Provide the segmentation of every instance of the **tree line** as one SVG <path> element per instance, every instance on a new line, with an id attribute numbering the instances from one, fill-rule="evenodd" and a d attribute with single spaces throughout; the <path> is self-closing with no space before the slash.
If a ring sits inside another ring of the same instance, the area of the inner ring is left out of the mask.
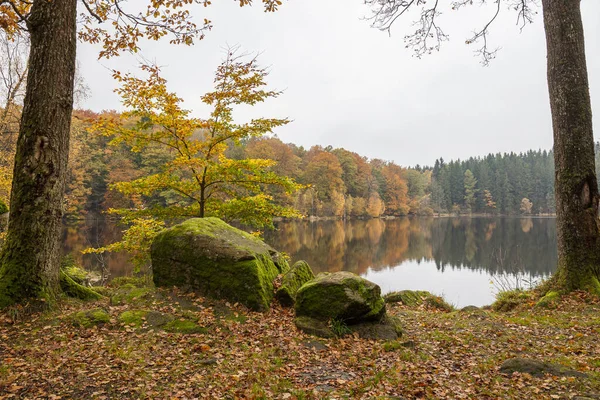
<path id="1" fill-rule="evenodd" d="M 289 193 L 281 187 L 263 187 L 264 191 L 274 198 L 275 205 L 296 208 L 303 216 L 349 218 L 445 214 L 485 214 L 522 215 L 551 214 L 555 212 L 553 151 L 531 150 L 524 153 L 490 154 L 486 156 L 446 162 L 443 158 L 436 159 L 434 166 L 402 167 L 393 162 L 368 158 L 342 148 L 315 146 L 308 149 L 291 143 L 284 143 L 276 135 L 228 143 L 225 153 L 233 160 L 258 159 L 275 160 L 275 165 L 268 167 L 279 176 L 289 177 L 302 185 L 299 191 Z M 72 138 L 64 207 L 68 218 L 98 217 L 110 209 L 124 209 L 140 207 L 166 206 L 172 202 L 172 193 L 168 190 L 159 191 L 149 196 L 127 195 L 111 188 L 115 183 L 132 181 L 155 174 L 175 157 L 171 149 L 152 146 L 141 152 L 134 152 L 131 144 L 110 145 L 110 138 L 94 130 L 94 124 L 101 119 L 120 117 L 118 113 L 111 111 L 97 113 L 87 110 L 75 110 L 70 134 Z M 0 166 L 0 201 L 7 203 L 12 165 Z M 3 160 L 11 160 L 14 156 L 15 136 L 5 134 L 0 149 Z M 596 143 L 596 164 L 600 166 L 600 143 Z"/>

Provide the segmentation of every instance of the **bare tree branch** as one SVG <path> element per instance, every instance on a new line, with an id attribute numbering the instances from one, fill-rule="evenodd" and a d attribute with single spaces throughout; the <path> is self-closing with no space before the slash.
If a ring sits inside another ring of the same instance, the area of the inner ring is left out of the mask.
<path id="1" fill-rule="evenodd" d="M 372 8 L 372 16 L 365 18 L 370 21 L 372 26 L 383 31 L 391 32 L 391 27 L 396 21 L 400 17 L 410 10 L 420 8 L 419 18 L 413 25 L 418 27 L 414 33 L 405 36 L 406 47 L 413 48 L 416 57 L 420 57 L 425 54 L 429 54 L 440 49 L 442 42 L 449 40 L 449 36 L 444 32 L 438 24 L 437 19 L 441 14 L 438 8 L 440 0 L 364 0 L 364 3 Z M 538 0 L 456 0 L 451 2 L 451 10 L 457 10 L 467 5 L 472 5 L 476 2 L 481 5 L 495 3 L 495 11 L 493 15 L 480 30 L 474 31 L 472 36 L 466 39 L 466 44 L 477 43 L 481 45 L 475 52 L 481 59 L 482 65 L 488 65 L 490 61 L 494 59 L 499 48 L 490 49 L 488 43 L 489 28 L 499 15 L 502 3 L 507 4 L 508 8 L 517 12 L 517 23 L 522 30 L 528 23 L 532 23 L 535 15 L 534 6 L 538 6 Z M 433 40 L 434 44 L 429 43 Z"/>

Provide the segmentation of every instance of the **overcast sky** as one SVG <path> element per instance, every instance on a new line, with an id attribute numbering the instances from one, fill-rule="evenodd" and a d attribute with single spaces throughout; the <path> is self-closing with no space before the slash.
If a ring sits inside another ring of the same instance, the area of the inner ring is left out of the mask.
<path id="1" fill-rule="evenodd" d="M 439 22 L 452 39 L 438 52 L 417 60 L 402 39 L 411 29 L 412 18 L 399 18 L 390 35 L 372 28 L 362 18 L 370 13 L 361 0 L 287 0 L 276 14 L 265 14 L 258 4 L 240 9 L 235 0 L 221 0 L 207 9 L 199 7 L 196 17 L 212 19 L 214 27 L 203 40 L 191 47 L 170 45 L 165 42 L 144 42 L 142 56 L 162 66 L 170 88 L 185 100 L 185 106 L 199 117 L 205 116 L 207 109 L 200 103 L 199 96 L 212 88 L 213 73 L 222 58 L 224 45 L 239 45 L 247 52 L 262 51 L 259 60 L 272 70 L 268 80 L 273 88 L 286 90 L 284 95 L 252 110 L 243 108 L 235 114 L 242 121 L 253 116 L 291 118 L 294 122 L 274 132 L 284 141 L 308 147 L 315 145 L 342 147 L 368 157 L 394 161 L 400 165 L 431 164 L 440 156 L 447 160 L 482 155 L 492 152 L 524 151 L 530 149 L 549 149 L 552 145 L 551 121 L 546 79 L 546 50 L 541 11 L 534 22 L 521 32 L 516 23 L 516 13 L 502 7 L 500 17 L 490 29 L 492 46 L 502 48 L 489 67 L 482 67 L 473 53 L 475 47 L 465 45 L 465 40 L 474 29 L 479 28 L 494 12 L 493 8 L 476 6 L 457 12 L 445 8 Z M 94 110 L 122 109 L 110 71 L 111 67 L 138 74 L 139 57 L 128 55 L 109 60 L 97 60 L 98 48 L 87 44 L 81 44 L 78 56 L 82 73 L 93 95 L 80 106 Z M 600 0 L 582 0 L 589 77 L 596 132 L 600 129 Z"/>

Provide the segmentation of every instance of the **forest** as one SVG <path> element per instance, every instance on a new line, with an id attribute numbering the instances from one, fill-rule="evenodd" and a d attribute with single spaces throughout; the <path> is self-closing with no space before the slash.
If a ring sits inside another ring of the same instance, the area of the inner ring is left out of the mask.
<path id="1" fill-rule="evenodd" d="M 237 143 L 229 142 L 226 151 L 228 157 L 239 160 L 250 159 L 269 159 L 277 162 L 271 168 L 278 175 L 290 177 L 303 186 L 291 195 L 276 187 L 264 187 L 265 192 L 272 196 L 278 205 L 296 208 L 303 216 L 351 218 L 416 215 L 453 214 L 530 215 L 555 213 L 553 151 L 532 150 L 522 153 L 489 154 L 483 157 L 446 161 L 442 158 L 437 159 L 433 166 L 404 167 L 390 161 L 371 159 L 345 149 L 315 145 L 309 149 L 290 143 L 284 143 L 275 135 L 260 138 L 248 138 Z M 65 198 L 65 218 L 81 218 L 88 215 L 97 217 L 112 209 L 169 204 L 173 197 L 168 191 L 132 198 L 115 190 L 115 184 L 129 181 L 156 173 L 174 156 L 171 150 L 156 146 L 146 152 L 132 151 L 132 146 L 125 143 L 112 145 L 110 138 L 94 129 L 96 121 L 104 117 L 118 117 L 115 111 L 97 113 L 87 110 L 76 110 L 73 116 L 67 187 Z M 10 122 L 18 120 L 19 109 L 4 112 L 4 131 L 0 139 L 1 164 L 0 169 L 0 201 L 8 203 L 17 128 Z M 596 166 L 600 165 L 599 153 L 600 143 L 596 143 Z"/>

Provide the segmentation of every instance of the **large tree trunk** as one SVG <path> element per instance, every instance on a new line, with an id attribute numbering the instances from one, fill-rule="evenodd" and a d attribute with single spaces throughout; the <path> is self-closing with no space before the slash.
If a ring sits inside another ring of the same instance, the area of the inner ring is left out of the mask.
<path id="1" fill-rule="evenodd" d="M 598 185 L 596 180 L 591 106 L 586 65 L 583 28 L 580 9 L 580 0 L 542 0 L 547 46 L 547 71 L 553 126 L 555 166 L 555 190 L 557 217 L 558 255 L 558 269 L 551 282 L 552 288 L 567 291 L 582 289 L 600 293 L 600 286 L 598 282 L 600 275 L 600 233 L 598 213 L 599 200 Z"/>
<path id="2" fill-rule="evenodd" d="M 68 154 L 76 54 L 76 0 L 34 0 L 28 24 L 31 42 L 29 62 L 29 72 L 15 160 L 8 231 L 0 259 L 0 307 L 31 299 L 53 300 L 59 291 L 59 265 L 62 207 Z"/>

